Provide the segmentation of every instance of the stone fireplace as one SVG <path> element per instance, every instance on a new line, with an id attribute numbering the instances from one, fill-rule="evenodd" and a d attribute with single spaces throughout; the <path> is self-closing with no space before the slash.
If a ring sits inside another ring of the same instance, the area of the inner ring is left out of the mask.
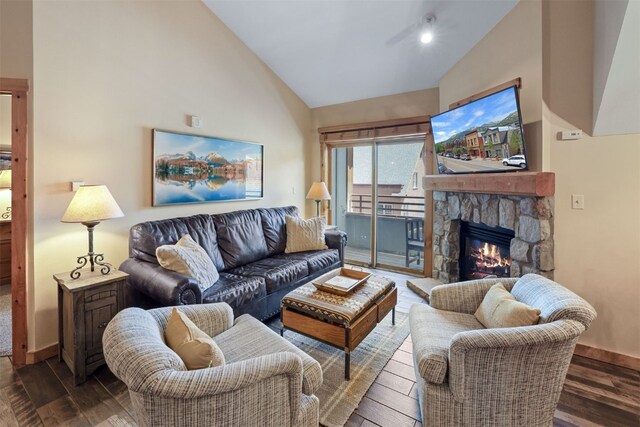
<path id="1" fill-rule="evenodd" d="M 494 194 L 483 194 L 453 191 L 433 191 L 434 208 L 433 227 L 433 277 L 445 283 L 450 283 L 460 280 L 460 258 L 467 254 L 462 253 L 461 228 L 464 222 L 472 226 L 477 223 L 481 229 L 505 229 L 513 234 L 508 243 L 502 243 L 508 246 L 509 269 L 501 270 L 500 263 L 506 264 L 491 247 L 481 249 L 485 252 L 475 256 L 486 257 L 491 268 L 485 268 L 480 274 L 505 271 L 513 278 L 529 273 L 537 273 L 553 279 L 554 261 L 553 223 L 554 197 L 521 196 Z"/>

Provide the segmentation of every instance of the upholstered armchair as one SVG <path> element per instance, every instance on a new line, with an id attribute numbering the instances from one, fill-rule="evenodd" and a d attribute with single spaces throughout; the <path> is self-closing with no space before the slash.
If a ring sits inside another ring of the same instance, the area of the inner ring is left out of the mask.
<path id="1" fill-rule="evenodd" d="M 172 307 L 162 308 L 147 311 L 137 308 L 128 308 L 119 313 L 108 325 L 103 336 L 105 358 L 111 371 L 128 386 L 137 424 L 143 426 L 317 426 L 319 418 L 319 402 L 314 393 L 322 383 L 322 370 L 317 362 L 251 316 L 243 315 L 234 320 L 232 309 L 224 303 L 182 306 L 180 310 L 204 332 L 213 337 L 225 356 L 226 363 L 218 367 L 188 371 L 180 358 L 164 342 L 164 332 Z"/>
<path id="2" fill-rule="evenodd" d="M 506 426 L 550 426 L 576 342 L 597 315 L 593 307 L 577 295 L 555 282 L 536 274 L 528 274 L 518 279 L 489 279 L 448 284 L 433 288 L 429 305 L 414 305 L 409 312 L 414 362 L 422 418 L 424 426 L 478 426 L 483 425 Z M 539 323 L 534 326 L 486 329 L 475 319 L 474 314 L 490 287 L 500 281 L 516 300 L 541 310 Z"/>

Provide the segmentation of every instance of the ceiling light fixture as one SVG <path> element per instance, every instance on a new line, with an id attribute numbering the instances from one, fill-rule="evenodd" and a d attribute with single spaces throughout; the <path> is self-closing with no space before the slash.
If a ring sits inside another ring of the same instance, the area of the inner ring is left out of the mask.
<path id="1" fill-rule="evenodd" d="M 433 25 L 436 19 L 434 15 L 424 15 L 423 20 L 422 27 L 420 33 L 420 39 L 421 43 L 426 44 L 430 43 L 433 39 Z"/>

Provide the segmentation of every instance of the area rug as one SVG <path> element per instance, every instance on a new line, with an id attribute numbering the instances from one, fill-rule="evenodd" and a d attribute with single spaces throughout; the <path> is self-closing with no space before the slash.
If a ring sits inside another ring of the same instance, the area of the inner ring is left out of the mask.
<path id="1" fill-rule="evenodd" d="M 344 380 L 344 353 L 340 350 L 312 339 L 290 331 L 285 332 L 284 337 L 318 361 L 321 365 L 323 370 L 323 384 L 316 394 L 320 401 L 320 421 L 323 426 L 332 427 L 338 427 L 343 426 L 356 408 L 369 388 L 392 356 L 409 334 L 409 323 L 407 314 L 396 312 L 396 326 L 391 325 L 391 315 L 387 315 L 383 320 L 359 345 L 351 354 L 351 381 Z"/>
<path id="2" fill-rule="evenodd" d="M 11 307 L 11 285 L 2 285 L 0 288 L 0 356 L 9 356 L 12 352 L 12 330 Z"/>

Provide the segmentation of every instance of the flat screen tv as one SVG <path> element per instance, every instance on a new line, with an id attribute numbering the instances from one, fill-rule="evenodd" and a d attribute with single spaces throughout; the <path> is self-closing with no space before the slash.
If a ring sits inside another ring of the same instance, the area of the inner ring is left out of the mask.
<path id="1" fill-rule="evenodd" d="M 516 85 L 505 89 L 435 116 L 431 117 L 431 122 L 439 173 L 448 174 L 504 172 L 527 169 L 523 129 Z"/>

